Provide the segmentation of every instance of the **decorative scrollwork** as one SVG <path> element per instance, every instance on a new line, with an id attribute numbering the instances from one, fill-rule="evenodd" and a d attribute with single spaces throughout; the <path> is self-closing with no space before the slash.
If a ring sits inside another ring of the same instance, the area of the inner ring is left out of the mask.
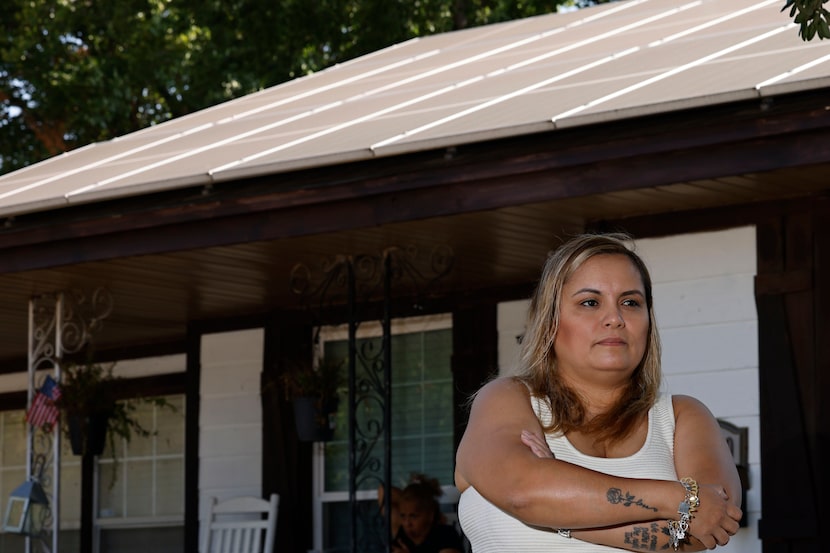
<path id="1" fill-rule="evenodd" d="M 57 362 L 56 357 L 55 334 L 57 326 L 57 312 L 55 308 L 57 296 L 52 295 L 39 297 L 31 299 L 31 326 L 30 330 L 31 342 L 31 349 L 29 357 L 35 371 L 48 363 L 48 367 L 54 366 Z"/>
<path id="2" fill-rule="evenodd" d="M 104 288 L 98 288 L 88 297 L 78 290 L 58 292 L 30 298 L 30 340 L 28 376 L 29 398 L 33 397 L 40 383 L 36 381 L 39 371 L 53 371 L 57 379 L 63 357 L 66 353 L 77 353 L 89 344 L 96 333 L 100 332 L 105 318 L 111 313 L 113 306 L 112 295 Z M 49 551 L 48 542 L 56 549 L 58 536 L 59 490 L 59 479 L 56 473 L 60 466 L 59 430 L 53 428 L 48 430 L 28 426 L 28 477 L 37 478 L 49 499 L 50 508 L 42 510 L 44 532 L 40 539 L 43 549 Z"/>
<path id="3" fill-rule="evenodd" d="M 427 259 L 421 259 L 418 248 L 412 244 L 404 248 L 393 247 L 385 249 L 384 256 L 390 256 L 393 280 L 396 285 L 408 286 L 413 295 L 418 296 L 427 295 L 436 284 L 450 273 L 454 265 L 454 253 L 451 247 L 447 245 L 439 245 L 432 248 Z"/>
<path id="4" fill-rule="evenodd" d="M 53 466 L 54 454 L 53 450 L 55 443 L 52 435 L 54 431 L 47 433 L 39 429 L 34 438 L 32 469 L 32 475 L 40 484 L 49 501 L 46 507 L 38 511 L 41 518 L 40 525 L 43 533 L 39 538 L 47 541 L 51 534 L 50 530 L 54 525 L 52 506 L 56 500 L 54 493 Z"/>
<path id="5" fill-rule="evenodd" d="M 421 298 L 430 293 L 434 285 L 451 272 L 454 262 L 453 249 L 443 244 L 433 248 L 423 260 L 416 246 L 388 247 L 378 254 L 340 255 L 324 260 L 317 271 L 303 263 L 295 264 L 289 278 L 290 290 L 309 306 L 318 310 L 318 320 L 325 320 L 323 311 L 337 303 L 349 303 L 349 312 L 357 319 L 350 322 L 350 349 L 355 352 L 354 366 L 350 367 L 350 389 L 354 392 L 349 406 L 350 436 L 350 498 L 352 522 L 352 551 L 388 551 L 390 538 L 387 525 L 380 516 L 377 506 L 357 502 L 355 490 L 374 489 L 382 483 L 388 490 L 392 483 L 387 481 L 391 470 L 391 421 L 387 417 L 391 404 L 391 367 L 386 365 L 392 355 L 383 350 L 389 342 L 386 338 L 366 340 L 357 348 L 356 330 L 360 317 L 357 313 L 356 305 L 382 299 L 388 303 L 394 287 L 397 296 L 415 297 L 419 307 Z M 383 326 L 385 334 L 388 330 L 390 321 L 386 320 Z"/>
<path id="6" fill-rule="evenodd" d="M 95 333 L 101 330 L 104 319 L 111 313 L 113 306 L 112 296 L 108 290 L 103 288 L 95 289 L 89 299 L 81 291 L 73 290 L 65 294 L 64 318 L 61 322 L 61 345 L 66 353 L 77 353 L 87 346 Z"/>

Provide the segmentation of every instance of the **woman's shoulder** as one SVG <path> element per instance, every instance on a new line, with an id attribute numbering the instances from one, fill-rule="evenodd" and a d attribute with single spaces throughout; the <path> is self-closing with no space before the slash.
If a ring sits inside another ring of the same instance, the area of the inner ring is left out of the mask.
<path id="1" fill-rule="evenodd" d="M 514 401 L 518 400 L 525 401 L 529 398 L 529 389 L 523 381 L 513 376 L 503 376 L 497 377 L 483 385 L 476 394 L 475 398 L 475 402 Z"/>
<path id="2" fill-rule="evenodd" d="M 676 413 L 689 410 L 694 411 L 703 411 L 708 412 L 708 409 L 703 402 L 692 396 L 679 394 L 672 394 L 670 396 L 674 409 Z"/>
<path id="3" fill-rule="evenodd" d="M 714 415 L 704 403 L 694 397 L 686 395 L 672 395 L 671 397 L 675 418 L 678 423 L 683 421 L 694 420 L 702 418 L 707 419 L 714 419 Z"/>

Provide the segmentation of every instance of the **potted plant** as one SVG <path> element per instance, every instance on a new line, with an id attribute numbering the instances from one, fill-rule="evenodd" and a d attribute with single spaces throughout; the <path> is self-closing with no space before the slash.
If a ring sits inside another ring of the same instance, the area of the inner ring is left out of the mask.
<path id="1" fill-rule="evenodd" d="M 298 365 L 282 374 L 282 381 L 287 399 L 293 402 L 296 426 L 299 438 L 303 441 L 327 441 L 332 438 L 335 428 L 335 417 L 339 403 L 339 391 L 346 384 L 345 363 L 343 359 L 320 358 L 316 364 Z"/>
<path id="2" fill-rule="evenodd" d="M 65 434 L 69 437 L 73 452 L 77 455 L 91 454 L 100 455 L 108 442 L 115 458 L 117 438 L 122 438 L 128 441 L 135 435 L 142 436 L 152 435 L 151 431 L 142 426 L 136 416 L 137 402 L 142 400 L 118 400 L 114 384 L 117 379 L 113 374 L 114 365 L 90 364 L 70 365 L 64 368 L 59 386 L 60 394 L 55 403 L 61 412 Z M 160 405 L 170 406 L 165 399 L 159 398 L 147 400 Z"/>

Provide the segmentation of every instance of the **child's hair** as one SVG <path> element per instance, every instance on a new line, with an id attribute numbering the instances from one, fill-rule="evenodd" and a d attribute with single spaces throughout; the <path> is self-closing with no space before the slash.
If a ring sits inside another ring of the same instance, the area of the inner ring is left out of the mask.
<path id="1" fill-rule="evenodd" d="M 431 510 L 433 514 L 435 522 L 441 522 L 443 518 L 437 498 L 443 495 L 443 491 L 438 480 L 419 473 L 413 473 L 410 478 L 410 482 L 404 489 L 400 498 L 400 502 L 409 501 L 414 502 L 419 508 L 427 511 Z"/>

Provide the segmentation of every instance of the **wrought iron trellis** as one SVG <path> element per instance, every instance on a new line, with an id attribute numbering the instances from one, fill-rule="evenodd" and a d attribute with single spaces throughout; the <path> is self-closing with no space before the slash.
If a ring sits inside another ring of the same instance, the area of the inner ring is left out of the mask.
<path id="1" fill-rule="evenodd" d="M 61 382 L 61 364 L 65 355 L 79 352 L 90 343 L 92 336 L 100 330 L 103 321 L 112 311 L 112 297 L 108 290 L 98 287 L 89 297 L 77 290 L 55 292 L 32 297 L 29 302 L 28 339 L 28 384 L 27 409 L 31 404 L 36 391 L 40 387 L 39 379 L 50 373 L 56 381 Z M 39 540 L 44 550 L 59 553 L 60 495 L 60 470 L 61 436 L 59 429 L 44 430 L 27 425 L 27 447 L 26 470 L 28 478 L 38 478 L 49 499 L 49 508 L 44 510 L 42 525 L 45 533 Z M 25 553 L 31 553 L 33 544 L 31 538 L 26 538 Z"/>
<path id="2" fill-rule="evenodd" d="M 381 518 L 380 511 L 373 503 L 361 505 L 357 497 L 358 490 L 375 488 L 382 484 L 387 491 L 392 487 L 391 464 L 392 377 L 391 354 L 392 286 L 398 286 L 396 297 L 410 298 L 417 310 L 436 283 L 451 272 L 455 256 L 450 246 L 443 245 L 433 248 L 426 259 L 420 259 L 418 248 L 411 246 L 406 248 L 390 247 L 375 255 L 339 255 L 323 261 L 318 275 L 306 264 L 298 263 L 291 272 L 291 289 L 321 314 L 334 305 L 346 303 L 348 316 L 348 414 L 350 533 L 350 552 L 391 551 L 391 523 L 389 517 Z M 359 310 L 370 302 L 380 302 L 383 306 L 381 320 L 382 333 L 380 346 L 377 350 L 373 341 L 364 342 L 358 349 L 357 330 L 366 315 Z M 384 513 L 391 511 L 391 493 L 384 493 Z"/>

